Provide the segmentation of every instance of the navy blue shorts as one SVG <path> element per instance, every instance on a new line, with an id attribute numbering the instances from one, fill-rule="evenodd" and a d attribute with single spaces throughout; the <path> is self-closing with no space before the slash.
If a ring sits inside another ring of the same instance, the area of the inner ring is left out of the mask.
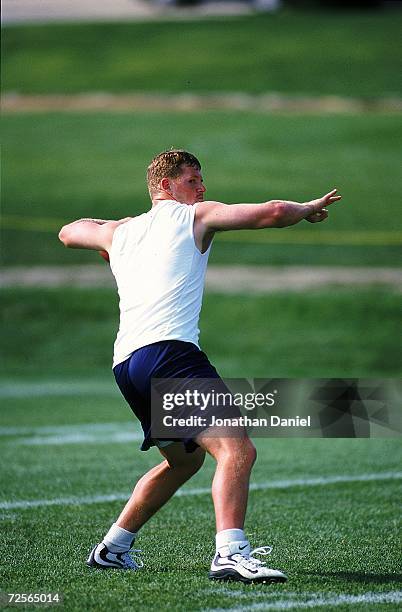
<path id="1" fill-rule="evenodd" d="M 136 416 L 140 421 L 144 434 L 144 440 L 141 446 L 141 450 L 147 450 L 152 446 L 160 444 L 151 437 L 151 378 L 202 378 L 207 379 L 220 378 L 218 373 L 209 361 L 205 353 L 192 343 L 175 340 L 166 340 L 145 346 L 135 351 L 128 359 L 114 367 L 113 371 L 120 390 Z M 187 452 L 193 452 L 198 446 L 193 439 L 182 439 L 183 443 Z"/>

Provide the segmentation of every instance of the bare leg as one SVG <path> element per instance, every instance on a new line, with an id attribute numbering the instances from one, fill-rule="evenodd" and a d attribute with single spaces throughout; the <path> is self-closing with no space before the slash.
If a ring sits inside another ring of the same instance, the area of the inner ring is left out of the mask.
<path id="1" fill-rule="evenodd" d="M 256 457 L 256 451 L 251 441 L 246 435 L 241 438 L 208 438 L 201 435 L 196 442 L 216 459 L 217 464 L 212 486 L 212 491 L 216 520 L 216 532 L 234 528 L 243 529 L 247 507 L 250 473 Z"/>
<path id="2" fill-rule="evenodd" d="M 199 470 L 203 463 L 206 453 L 200 448 L 192 453 L 186 453 L 182 443 L 174 443 L 159 450 L 166 459 L 160 464 L 151 469 L 138 481 L 130 498 L 116 522 L 118 526 L 132 532 L 137 532 L 172 496 L 187 480 Z"/>

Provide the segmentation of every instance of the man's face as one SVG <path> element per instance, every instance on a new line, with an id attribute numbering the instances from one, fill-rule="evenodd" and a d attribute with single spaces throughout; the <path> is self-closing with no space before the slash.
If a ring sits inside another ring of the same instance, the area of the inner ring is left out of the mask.
<path id="1" fill-rule="evenodd" d="M 178 177 L 173 179 L 169 179 L 170 187 L 169 191 L 176 200 L 187 205 L 193 205 L 197 202 L 203 201 L 206 189 L 203 183 L 203 179 L 200 171 L 196 168 L 188 166 L 182 166 L 182 174 Z"/>

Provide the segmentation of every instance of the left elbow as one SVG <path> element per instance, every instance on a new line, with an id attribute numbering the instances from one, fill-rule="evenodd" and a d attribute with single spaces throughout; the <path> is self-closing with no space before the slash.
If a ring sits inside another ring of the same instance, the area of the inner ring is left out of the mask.
<path id="1" fill-rule="evenodd" d="M 67 226 L 63 226 L 60 231 L 58 235 L 59 240 L 67 247 L 71 246 L 70 234 L 69 233 Z"/>

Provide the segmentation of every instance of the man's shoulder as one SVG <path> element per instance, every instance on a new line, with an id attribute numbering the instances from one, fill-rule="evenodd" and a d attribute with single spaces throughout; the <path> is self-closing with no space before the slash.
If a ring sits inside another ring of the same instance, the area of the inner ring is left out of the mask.
<path id="1" fill-rule="evenodd" d="M 218 207 L 227 206 L 221 202 L 217 201 L 207 200 L 208 201 L 204 201 L 196 203 L 195 206 L 197 210 L 197 214 L 201 214 L 204 212 L 208 211 L 208 212 L 212 209 Z"/>
<path id="2" fill-rule="evenodd" d="M 138 227 L 138 223 L 142 224 L 141 223 L 141 217 L 145 217 L 146 213 L 142 213 L 139 215 L 125 218 L 115 222 L 113 222 L 113 227 L 111 228 L 112 240 L 113 243 L 116 243 L 116 241 L 124 239 L 135 227 Z"/>
<path id="3" fill-rule="evenodd" d="M 196 203 L 195 208 L 196 219 L 200 221 L 206 220 L 209 217 L 214 214 L 214 212 L 223 207 L 228 206 L 221 202 L 209 200 L 205 201 Z"/>

